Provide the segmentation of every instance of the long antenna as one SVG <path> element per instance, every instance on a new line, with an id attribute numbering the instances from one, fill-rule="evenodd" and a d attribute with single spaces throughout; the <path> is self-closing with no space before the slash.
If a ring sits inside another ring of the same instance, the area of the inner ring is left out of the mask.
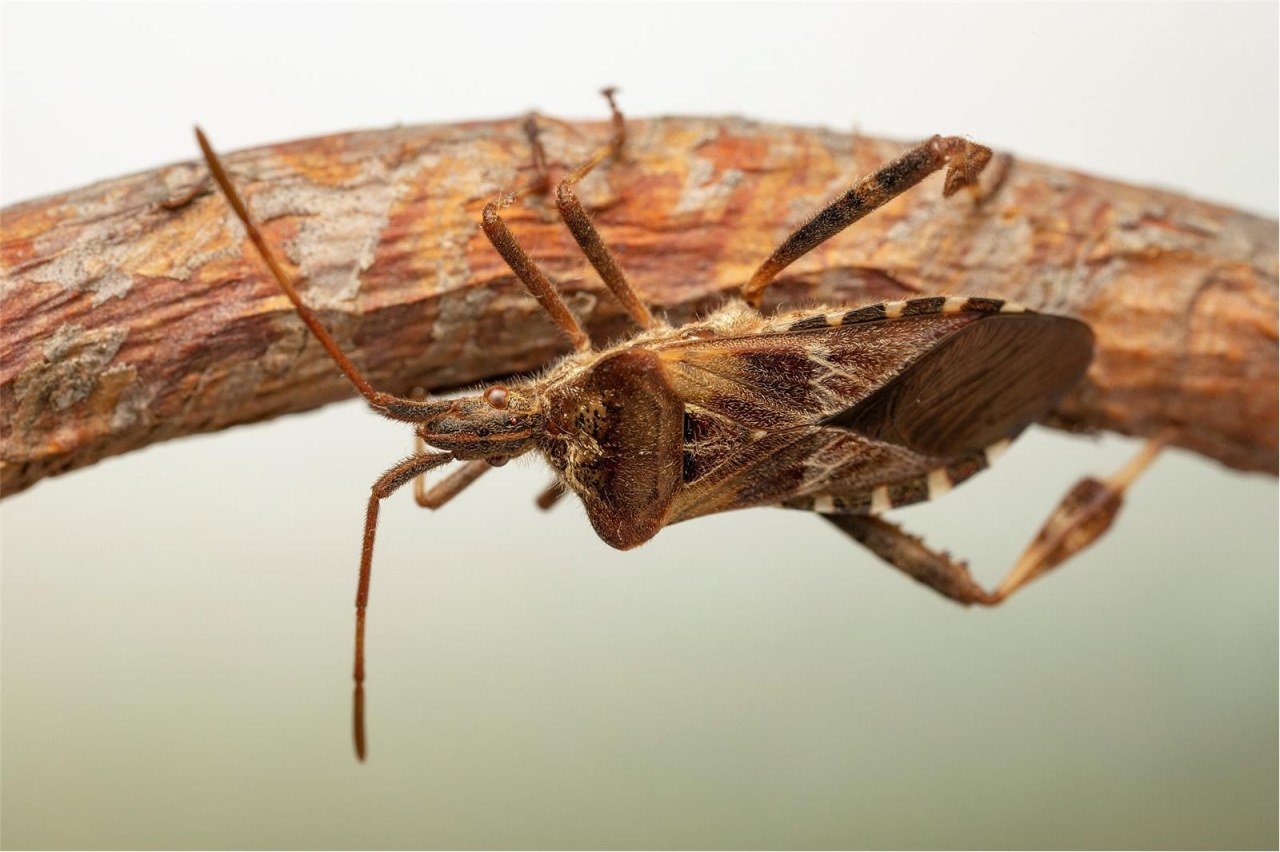
<path id="1" fill-rule="evenodd" d="M 373 389 L 360 371 L 343 353 L 335 341 L 313 312 L 304 304 L 293 283 L 270 248 L 239 194 L 230 180 L 219 158 L 201 129 L 196 126 L 195 133 L 211 175 L 242 224 L 260 256 L 281 288 L 290 300 L 300 318 L 322 345 L 339 368 L 368 403 L 381 413 L 393 419 L 419 423 L 449 408 L 449 402 L 430 402 L 395 396 Z"/>

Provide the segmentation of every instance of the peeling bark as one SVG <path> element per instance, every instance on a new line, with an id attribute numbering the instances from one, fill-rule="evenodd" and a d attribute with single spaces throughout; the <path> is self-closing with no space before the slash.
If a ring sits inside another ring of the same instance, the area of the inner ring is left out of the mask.
<path id="1" fill-rule="evenodd" d="M 1172 425 L 1174 443 L 1243 470 L 1277 472 L 1277 225 L 1274 221 L 1181 197 L 1015 160 L 994 195 L 978 207 L 965 196 L 944 202 L 935 181 L 911 192 L 785 270 L 766 303 L 854 303 L 938 293 L 988 294 L 1086 320 L 1097 334 L 1098 355 L 1086 381 L 1055 413 L 1054 425 L 1150 436 Z M 296 318 L 199 165 L 188 162 L 5 208 L 0 239 L 4 328 L 0 332 L 0 490 L 10 495 L 41 479 L 156 441 L 308 409 L 353 392 Z M 567 347 L 484 238 L 476 224 L 485 201 L 529 176 L 529 154 L 520 119 L 345 134 L 234 153 L 225 160 L 271 240 L 302 280 L 304 296 L 378 388 L 401 393 L 417 385 L 440 390 L 538 367 Z M 787 233 L 830 197 L 901 150 L 897 142 L 731 119 L 631 120 L 624 159 L 587 177 L 579 193 L 639 293 L 676 323 L 728 296 Z M 512 229 L 554 278 L 597 339 L 626 335 L 627 322 L 547 203 L 537 199 L 510 212 Z M 553 174 L 580 161 L 608 135 L 604 125 L 541 120 Z"/>

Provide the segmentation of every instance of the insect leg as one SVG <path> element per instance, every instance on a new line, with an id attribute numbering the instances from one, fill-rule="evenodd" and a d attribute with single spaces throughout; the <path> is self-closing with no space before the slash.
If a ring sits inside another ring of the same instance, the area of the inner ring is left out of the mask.
<path id="1" fill-rule="evenodd" d="M 945 166 L 947 170 L 943 196 L 949 196 L 966 186 L 973 186 L 992 154 L 990 149 L 959 137 L 934 136 L 872 174 L 861 179 L 851 188 L 790 235 L 757 270 L 741 291 L 742 299 L 753 306 L 759 307 L 764 291 L 779 272 L 820 244 Z"/>
<path id="2" fill-rule="evenodd" d="M 344 354 L 320 321 L 303 302 L 292 281 L 268 246 L 260 230 L 250 215 L 247 206 L 231 182 L 217 155 L 201 130 L 196 128 L 197 140 L 213 178 L 242 224 L 260 256 L 281 288 L 292 303 L 300 318 L 322 345 L 336 364 L 356 389 L 376 411 L 393 419 L 411 422 L 420 422 L 437 413 L 448 403 L 430 402 L 400 397 L 374 390 L 360 371 Z"/>
<path id="3" fill-rule="evenodd" d="M 625 142 L 625 123 L 614 99 L 615 89 L 607 88 L 602 92 L 608 101 L 612 117 L 613 133 L 608 143 L 567 176 L 558 184 L 556 201 L 561 217 L 591 264 L 625 309 L 642 329 L 650 329 L 655 321 L 648 309 L 638 297 L 618 265 L 612 253 L 604 243 L 574 191 L 576 184 L 604 160 L 617 155 Z"/>
<path id="4" fill-rule="evenodd" d="M 1051 514 L 1011 571 L 994 593 L 1001 600 L 1017 589 L 1065 561 L 1089 546 L 1110 527 L 1122 504 L 1125 491 L 1154 461 L 1169 438 L 1169 433 L 1164 433 L 1145 443 L 1138 453 L 1120 470 L 1104 481 L 1089 476 L 1076 483 Z"/>
<path id="5" fill-rule="evenodd" d="M 517 241 L 499 212 L 527 195 L 547 191 L 549 181 L 544 152 L 538 137 L 537 124 L 531 117 L 525 126 L 533 151 L 534 166 L 537 176 L 524 189 L 503 194 L 486 205 L 482 214 L 482 228 L 491 243 L 530 293 L 566 335 L 577 351 L 584 352 L 592 349 L 589 337 L 542 270 Z"/>
<path id="6" fill-rule="evenodd" d="M 550 509 L 563 498 L 568 491 L 563 482 L 558 479 L 550 484 L 541 492 L 536 497 L 535 502 L 538 508 L 545 511 Z"/>
<path id="7" fill-rule="evenodd" d="M 415 454 L 385 472 L 372 487 L 368 505 L 362 543 L 361 565 L 356 600 L 356 621 L 354 655 L 353 727 L 356 752 L 359 759 L 363 761 L 367 753 L 364 720 L 364 653 L 365 619 L 370 586 L 372 557 L 380 503 L 402 486 L 421 474 L 454 460 L 452 453 Z"/>
<path id="8" fill-rule="evenodd" d="M 1124 468 L 1105 481 L 1089 478 L 1082 479 L 1068 492 L 1007 576 L 993 592 L 987 592 L 977 584 L 964 564 L 928 547 L 919 539 L 891 523 L 873 515 L 823 515 L 826 519 L 885 560 L 918 581 L 963 604 L 995 605 L 1008 598 L 1013 592 L 1088 547 L 1110 527 L 1122 504 L 1124 492 L 1155 458 L 1164 446 L 1165 438 L 1159 437 L 1148 442 Z"/>
<path id="9" fill-rule="evenodd" d="M 534 115 L 529 115 L 524 124 L 524 129 L 530 143 L 533 168 L 535 172 L 535 176 L 530 182 L 526 190 L 521 193 L 521 197 L 526 194 L 545 194 L 550 188 L 550 174 L 544 147 L 540 139 L 540 128 Z"/>
<path id="10" fill-rule="evenodd" d="M 822 515 L 828 520 L 858 542 L 904 573 L 949 598 L 963 604 L 994 604 L 999 600 L 979 586 L 963 563 L 952 560 L 948 555 L 932 550 L 923 541 L 907 532 L 900 527 L 874 515 Z"/>
<path id="11" fill-rule="evenodd" d="M 430 488 L 426 487 L 425 473 L 418 475 L 414 480 L 414 497 L 417 504 L 422 507 L 433 510 L 438 509 L 494 467 L 486 460 L 481 459 L 468 462 Z M 418 454 L 425 454 L 426 446 L 420 437 L 415 439 L 415 448 Z"/>
<path id="12" fill-rule="evenodd" d="M 432 510 L 438 509 L 493 467 L 485 460 L 475 460 L 467 463 L 428 490 L 426 486 L 426 473 L 420 473 L 415 477 L 413 491 L 415 500 L 418 505 Z M 427 454 L 427 445 L 420 435 L 414 434 L 414 453 L 419 456 Z M 427 395 L 423 388 L 413 388 L 412 397 L 417 400 L 425 399 Z"/>

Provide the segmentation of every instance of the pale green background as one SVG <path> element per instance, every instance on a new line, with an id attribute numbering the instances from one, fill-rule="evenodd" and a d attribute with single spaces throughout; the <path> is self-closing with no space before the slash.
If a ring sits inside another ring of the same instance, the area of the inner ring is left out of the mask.
<path id="1" fill-rule="evenodd" d="M 669 529 L 643 549 L 622 555 L 596 541 L 576 504 L 542 517 L 529 504 L 546 477 L 536 465 L 509 465 L 435 516 L 400 497 L 384 509 L 370 617 L 371 763 L 355 765 L 348 736 L 351 603 L 366 487 L 408 448 L 408 433 L 349 403 L 270 424 L 166 444 L 51 481 L 3 504 L 3 846 L 129 847 L 1273 847 L 1277 844 L 1277 492 L 1274 478 L 1236 474 L 1186 453 L 1170 453 L 1137 488 L 1117 527 L 1096 549 L 997 611 L 963 611 L 900 577 L 814 517 L 774 511 L 729 514 Z M 467 9 L 458 8 L 4 7 L 4 198 L 7 202 L 194 155 L 188 125 L 199 118 L 225 149 L 352 127 L 511 114 L 536 106 L 554 115 L 601 115 L 594 89 L 614 81 L 632 114 L 731 112 L 911 137 L 957 131 L 1028 156 L 1189 192 L 1276 215 L 1276 7 L 731 7 Z M 985 581 L 997 580 L 1062 492 L 1082 473 L 1113 470 L 1136 445 L 1036 433 L 1019 442 L 999 466 L 938 503 L 897 513 L 931 542 L 971 559 Z"/>

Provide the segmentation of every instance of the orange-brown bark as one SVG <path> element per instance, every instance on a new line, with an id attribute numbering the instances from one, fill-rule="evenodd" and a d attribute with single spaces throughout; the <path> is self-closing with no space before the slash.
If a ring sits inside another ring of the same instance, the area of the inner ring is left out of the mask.
<path id="1" fill-rule="evenodd" d="M 1277 471 L 1277 227 L 1274 221 L 1181 197 L 1015 160 L 995 193 L 979 207 L 964 195 L 943 202 L 940 184 L 929 181 L 786 269 L 765 302 L 851 303 L 936 293 L 973 293 L 1011 299 L 1088 321 L 1097 335 L 1098 353 L 1087 380 L 1058 410 L 1057 424 L 1150 436 L 1172 425 L 1177 444 L 1242 470 Z M 350 395 L 352 390 L 294 315 L 199 165 L 189 162 L 5 208 L 0 243 L 4 327 L 0 333 L 0 488 L 12 494 L 42 478 L 160 440 L 299 411 Z M 304 295 L 376 386 L 397 393 L 419 385 L 439 390 L 538 367 L 567 348 L 476 227 L 484 202 L 530 175 L 528 146 L 519 119 L 337 135 L 232 154 L 225 159 L 271 240 L 303 281 Z M 719 118 L 631 120 L 625 157 L 585 179 L 579 193 L 639 294 L 678 322 L 731 294 L 789 231 L 828 198 L 902 149 L 897 142 Z M 556 280 L 596 338 L 627 334 L 627 322 L 547 203 L 536 199 L 508 216 L 516 235 Z M 609 133 L 603 124 L 580 125 L 542 121 L 553 174 L 583 159 Z"/>

